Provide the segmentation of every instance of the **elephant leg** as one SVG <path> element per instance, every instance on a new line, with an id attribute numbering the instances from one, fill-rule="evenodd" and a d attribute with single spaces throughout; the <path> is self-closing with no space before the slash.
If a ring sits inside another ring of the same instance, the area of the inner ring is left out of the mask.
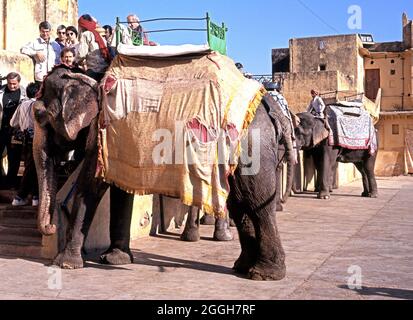
<path id="1" fill-rule="evenodd" d="M 184 241 L 191 242 L 196 242 L 200 240 L 199 225 L 199 214 L 200 210 L 196 207 L 192 206 L 188 208 L 188 214 L 185 226 L 185 228 L 180 238 Z"/>
<path id="2" fill-rule="evenodd" d="M 249 270 L 253 267 L 257 259 L 258 246 L 255 235 L 255 229 L 253 224 L 250 218 L 243 211 L 243 206 L 239 204 L 232 204 L 228 203 L 228 207 L 230 218 L 232 218 L 236 226 L 239 235 L 239 239 L 241 247 L 241 253 L 239 257 L 234 264 L 233 268 L 237 273 L 244 274 L 248 274 Z"/>
<path id="3" fill-rule="evenodd" d="M 297 151 L 297 159 L 298 163 L 296 165 L 295 163 L 294 172 L 294 181 L 292 189 L 295 194 L 299 194 L 303 192 L 302 179 L 301 157 L 301 156 L 300 152 Z"/>
<path id="4" fill-rule="evenodd" d="M 213 238 L 216 241 L 232 241 L 234 238 L 229 225 L 229 218 L 227 213 L 225 217 L 220 217 L 216 218 L 216 220 Z"/>
<path id="5" fill-rule="evenodd" d="M 362 175 L 363 191 L 361 195 L 363 197 L 369 197 L 370 195 L 368 178 L 363 165 L 361 162 L 356 162 L 358 163 L 353 163 L 361 174 Z"/>
<path id="6" fill-rule="evenodd" d="M 257 260 L 255 264 L 249 271 L 248 277 L 254 280 L 280 280 L 284 278 L 286 274 L 285 259 L 285 254 L 283 250 L 279 233 L 275 223 L 275 212 L 274 203 L 258 209 L 248 214 L 254 226 L 256 239 L 258 247 Z"/>
<path id="7" fill-rule="evenodd" d="M 102 197 L 107 189 L 107 185 L 103 183 L 97 183 L 97 186 L 88 190 L 79 190 L 76 194 L 69 223 L 69 228 L 67 234 L 67 242 L 64 250 L 60 253 L 57 256 L 54 260 L 53 264 L 65 269 L 77 269 L 83 267 L 82 248 L 93 220 L 97 208 Z"/>
<path id="8" fill-rule="evenodd" d="M 317 177 L 316 176 L 316 172 L 315 171 L 316 169 L 313 155 L 311 151 L 304 151 L 303 155 L 304 169 L 304 182 L 303 191 L 308 191 L 308 186 L 312 179 Z M 315 189 L 317 189 L 317 185 L 315 185 Z"/>
<path id="9" fill-rule="evenodd" d="M 317 169 L 317 184 L 320 187 L 318 195 L 318 199 L 324 199 L 328 200 L 331 197 L 330 193 L 332 189 L 333 181 L 333 169 L 335 166 L 338 153 L 338 150 L 333 150 L 332 147 L 327 145 L 327 141 L 324 141 L 317 151 L 314 155 L 314 159 Z"/>
<path id="10" fill-rule="evenodd" d="M 330 194 L 331 193 L 333 193 L 334 186 L 336 179 L 336 172 L 338 165 L 337 161 L 335 161 L 335 159 L 330 158 L 329 160 L 330 166 L 331 164 L 330 171 L 330 178 L 328 182 L 328 186 Z"/>
<path id="11" fill-rule="evenodd" d="M 101 255 L 101 262 L 105 264 L 116 265 L 124 265 L 133 263 L 133 256 L 130 250 L 130 232 L 132 215 L 133 209 L 134 195 L 128 193 L 114 186 L 111 186 L 110 195 L 110 236 L 111 244 L 109 249 Z"/>
<path id="12" fill-rule="evenodd" d="M 375 166 L 376 156 L 372 156 L 374 157 L 369 157 L 363 162 L 358 163 L 358 164 L 363 171 L 362 171 L 357 167 L 362 174 L 363 176 L 363 182 L 364 190 L 362 196 L 364 197 L 377 198 L 378 196 L 378 189 L 374 170 Z"/>
<path id="13" fill-rule="evenodd" d="M 376 179 L 375 174 L 375 165 L 377 154 L 369 157 L 365 163 L 365 169 L 369 184 L 369 189 L 371 199 L 372 198 L 377 198 L 378 196 L 378 188 Z"/>
<path id="14" fill-rule="evenodd" d="M 332 187 L 330 191 L 332 192 L 335 188 L 337 190 L 339 188 L 337 178 L 338 161 L 334 161 L 334 164 L 332 170 Z"/>
<path id="15" fill-rule="evenodd" d="M 329 157 L 328 156 L 324 149 L 319 147 L 313 154 L 314 163 L 316 168 L 317 173 L 316 178 L 316 190 L 318 193 L 318 199 L 330 199 L 330 186 L 331 174 L 330 165 L 328 162 Z"/>

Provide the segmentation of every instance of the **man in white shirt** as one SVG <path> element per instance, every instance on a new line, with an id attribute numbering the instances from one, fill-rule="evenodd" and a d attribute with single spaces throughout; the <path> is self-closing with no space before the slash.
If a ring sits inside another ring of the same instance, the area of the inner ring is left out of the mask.
<path id="1" fill-rule="evenodd" d="M 39 24 L 40 37 L 33 42 L 27 44 L 21 48 L 21 53 L 29 56 L 34 59 L 35 65 L 35 82 L 43 82 L 44 77 L 54 68 L 58 56 L 59 58 L 61 49 L 58 43 L 50 39 L 51 26 L 49 22 L 44 21 Z"/>
<path id="2" fill-rule="evenodd" d="M 308 107 L 307 112 L 308 112 L 312 113 L 315 117 L 323 119 L 325 118 L 324 111 L 326 107 L 324 102 L 322 98 L 320 97 L 318 92 L 313 89 L 311 92 L 312 99 Z"/>

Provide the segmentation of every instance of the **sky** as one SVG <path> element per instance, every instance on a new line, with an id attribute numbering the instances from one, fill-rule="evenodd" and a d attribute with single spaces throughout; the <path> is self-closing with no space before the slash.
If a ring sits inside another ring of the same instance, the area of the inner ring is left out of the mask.
<path id="1" fill-rule="evenodd" d="M 127 14 L 136 13 L 141 20 L 146 20 L 158 18 L 204 18 L 208 12 L 211 20 L 220 25 L 224 22 L 228 29 L 227 38 L 228 56 L 237 62 L 242 62 L 245 71 L 256 75 L 261 74 L 271 74 L 271 49 L 278 48 L 288 48 L 289 39 L 316 36 L 363 33 L 372 34 L 376 42 L 397 41 L 402 41 L 402 13 L 407 12 L 409 19 L 413 19 L 413 0 L 394 0 L 390 1 L 364 0 L 339 0 L 335 1 L 319 0 L 270 0 L 264 1 L 254 0 L 120 0 L 111 2 L 99 0 L 79 0 L 79 15 L 88 13 L 96 18 L 101 26 L 106 24 L 114 25 L 117 17 L 126 22 Z M 162 45 L 203 44 L 207 42 L 205 32 L 176 31 L 178 32 L 150 33 L 150 39 Z M 191 28 L 202 29 L 206 27 L 204 21 L 165 21 L 143 23 L 145 30 L 150 31 L 174 28 Z"/>

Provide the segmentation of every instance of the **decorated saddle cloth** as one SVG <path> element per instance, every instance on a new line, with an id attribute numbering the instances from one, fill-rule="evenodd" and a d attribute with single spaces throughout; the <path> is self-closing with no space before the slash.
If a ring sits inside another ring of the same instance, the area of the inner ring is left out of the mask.
<path id="1" fill-rule="evenodd" d="M 369 150 L 370 154 L 374 154 L 377 150 L 377 146 L 376 131 L 371 117 L 367 111 L 361 106 L 349 103 L 345 105 L 341 104 L 333 105 L 329 105 L 328 118 L 328 123 L 330 127 L 329 144 L 334 146 L 338 146 L 353 150 Z"/>
<path id="2" fill-rule="evenodd" d="M 100 88 L 102 108 L 100 123 L 105 123 L 100 130 L 100 146 L 98 174 L 106 181 L 114 184 L 127 192 L 139 195 L 152 194 L 161 194 L 182 199 L 183 204 L 196 206 L 208 213 L 219 217 L 225 214 L 226 201 L 229 193 L 228 176 L 235 170 L 240 152 L 240 140 L 244 137 L 265 92 L 261 84 L 253 80 L 247 79 L 237 70 L 232 60 L 208 49 L 171 56 L 140 54 L 129 48 L 116 57 L 102 82 Z"/>

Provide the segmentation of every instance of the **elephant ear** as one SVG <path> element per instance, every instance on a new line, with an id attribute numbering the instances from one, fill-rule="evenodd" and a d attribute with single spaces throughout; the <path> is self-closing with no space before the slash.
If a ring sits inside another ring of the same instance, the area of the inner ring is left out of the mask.
<path id="1" fill-rule="evenodd" d="M 64 123 L 65 130 L 69 139 L 71 140 L 75 140 L 79 132 L 90 125 L 93 119 L 97 116 L 99 111 L 98 104 L 97 82 L 87 76 L 79 74 L 66 74 L 70 79 L 64 87 L 61 100 L 63 110 L 62 111 L 62 116 Z"/>
<path id="2" fill-rule="evenodd" d="M 96 91 L 98 91 L 98 87 L 99 83 L 95 80 L 92 78 L 81 73 L 77 73 L 69 72 L 65 74 L 64 74 L 63 78 L 65 78 L 77 80 L 84 84 L 88 85 Z"/>
<path id="3" fill-rule="evenodd" d="M 313 146 L 315 146 L 322 142 L 324 140 L 328 138 L 330 134 L 329 128 L 326 122 L 326 121 L 321 120 L 316 118 L 315 121 L 316 121 L 316 125 L 314 126 L 312 138 L 313 142 Z"/>

